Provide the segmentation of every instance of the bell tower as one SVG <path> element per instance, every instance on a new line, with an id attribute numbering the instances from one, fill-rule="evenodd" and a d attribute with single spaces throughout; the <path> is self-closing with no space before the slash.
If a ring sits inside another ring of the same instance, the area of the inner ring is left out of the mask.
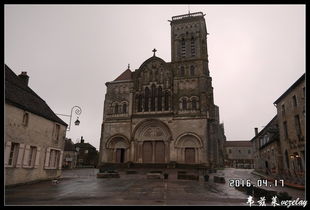
<path id="1" fill-rule="evenodd" d="M 198 59 L 208 60 L 207 43 L 207 30 L 205 21 L 204 16 L 206 15 L 201 12 L 194 13 L 190 13 L 182 15 L 174 16 L 170 22 L 171 28 L 171 56 L 172 62 L 185 61 L 193 60 Z"/>

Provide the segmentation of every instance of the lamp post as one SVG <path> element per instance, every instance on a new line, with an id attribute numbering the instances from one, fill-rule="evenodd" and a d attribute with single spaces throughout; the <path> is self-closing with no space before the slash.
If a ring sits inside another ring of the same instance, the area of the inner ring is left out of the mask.
<path id="1" fill-rule="evenodd" d="M 77 147 L 76 146 L 77 155 L 76 159 L 77 157 L 76 164 L 76 169 L 79 165 L 79 149 L 81 148 Z"/>
<path id="2" fill-rule="evenodd" d="M 77 115 L 80 115 L 82 111 L 80 107 L 78 106 L 73 106 L 71 110 L 71 111 L 70 115 L 60 114 L 56 114 L 58 115 L 70 117 L 69 128 L 68 126 L 67 131 L 70 131 L 71 124 L 72 114 L 73 111 L 75 107 L 76 108 L 75 113 Z M 80 123 L 79 119 L 78 119 L 79 117 L 77 116 L 77 120 L 74 122 L 77 127 Z"/>

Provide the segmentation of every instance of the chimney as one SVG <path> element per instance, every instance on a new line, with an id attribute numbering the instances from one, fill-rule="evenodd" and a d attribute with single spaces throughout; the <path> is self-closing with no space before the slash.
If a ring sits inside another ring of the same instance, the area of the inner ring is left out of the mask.
<path id="1" fill-rule="evenodd" d="M 84 143 L 84 140 L 82 135 L 81 138 L 81 143 Z"/>
<path id="2" fill-rule="evenodd" d="M 18 76 L 23 82 L 27 87 L 28 85 L 29 79 L 29 75 L 28 77 L 27 72 L 21 72 L 20 76 L 19 74 Z"/>
<path id="3" fill-rule="evenodd" d="M 258 128 L 254 128 L 255 130 L 255 136 L 257 136 L 258 132 Z"/>

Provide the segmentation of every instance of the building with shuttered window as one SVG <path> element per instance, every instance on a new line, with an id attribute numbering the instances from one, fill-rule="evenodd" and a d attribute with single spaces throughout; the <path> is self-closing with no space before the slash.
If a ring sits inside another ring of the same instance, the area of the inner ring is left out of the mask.
<path id="1" fill-rule="evenodd" d="M 50 108 L 43 99 L 38 96 L 28 85 L 29 77 L 26 72 L 22 72 L 18 77 L 8 66 L 5 65 L 5 137 L 4 141 L 5 151 L 4 157 L 5 177 L 5 185 L 13 185 L 41 180 L 53 179 L 61 175 L 62 158 L 67 124 L 57 117 L 55 113 Z"/>

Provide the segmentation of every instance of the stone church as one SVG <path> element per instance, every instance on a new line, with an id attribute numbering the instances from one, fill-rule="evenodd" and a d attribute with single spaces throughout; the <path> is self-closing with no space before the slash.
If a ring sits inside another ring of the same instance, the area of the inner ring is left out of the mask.
<path id="1" fill-rule="evenodd" d="M 131 72 L 129 68 L 113 81 L 106 83 L 107 91 L 105 96 L 103 120 L 101 131 L 99 165 L 122 163 L 130 163 L 138 165 L 156 164 L 167 165 L 171 164 L 190 165 L 202 165 L 206 167 L 217 167 L 223 165 L 223 152 L 224 130 L 223 125 L 219 123 L 219 108 L 214 103 L 212 81 L 209 73 L 208 62 L 207 39 L 208 34 L 203 12 L 196 12 L 172 17 L 169 21 L 171 26 L 171 62 L 167 62 L 156 56 L 156 49 L 153 50 L 153 56 L 143 62 L 139 68 Z"/>

